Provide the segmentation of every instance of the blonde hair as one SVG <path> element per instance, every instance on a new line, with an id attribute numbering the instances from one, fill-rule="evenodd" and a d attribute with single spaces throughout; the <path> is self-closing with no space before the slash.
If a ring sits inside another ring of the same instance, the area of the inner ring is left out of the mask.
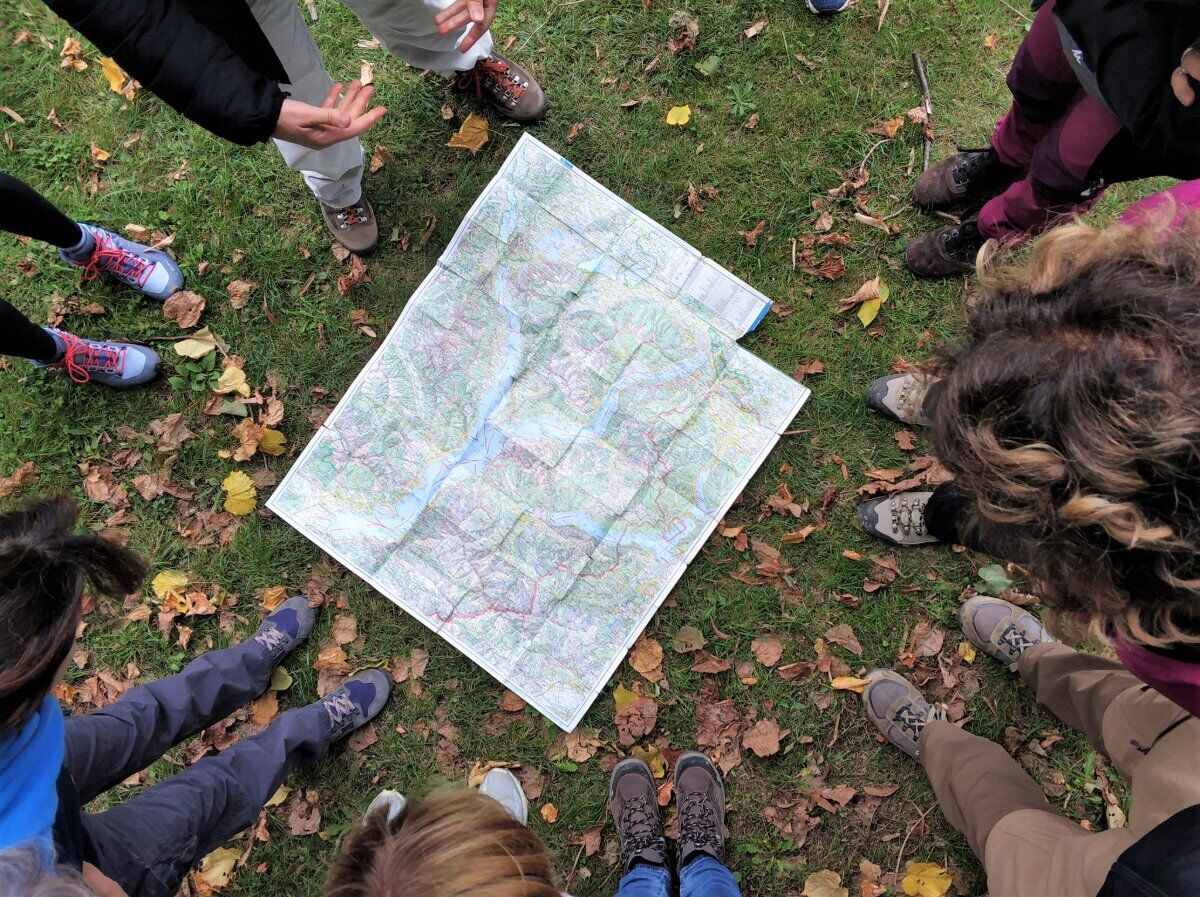
<path id="1" fill-rule="evenodd" d="M 972 308 L 965 343 L 942 354 L 933 367 L 945 378 L 931 390 L 928 402 L 936 451 L 970 501 L 966 527 L 978 540 L 997 544 L 997 553 L 1024 566 L 1042 586 L 1044 600 L 1054 611 L 1085 616 L 1095 630 L 1147 645 L 1200 642 L 1200 221 L 1194 216 L 1171 228 L 1176 210 L 1170 204 L 1147 223 L 1096 228 L 1075 223 L 1040 238 L 1023 265 L 1009 265 L 993 256 L 980 260 L 981 294 Z"/>
<path id="2" fill-rule="evenodd" d="M 376 809 L 347 835 L 326 883 L 325 897 L 560 897 L 546 848 L 537 836 L 511 817 L 499 803 L 475 790 L 438 791 L 408 805 L 390 822 L 386 806 Z"/>

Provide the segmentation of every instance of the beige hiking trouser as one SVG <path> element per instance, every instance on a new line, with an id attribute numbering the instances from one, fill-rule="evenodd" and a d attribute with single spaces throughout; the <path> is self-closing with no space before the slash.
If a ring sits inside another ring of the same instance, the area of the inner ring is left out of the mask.
<path id="1" fill-rule="evenodd" d="M 986 869 L 990 897 L 1096 897 L 1117 857 L 1166 818 L 1200 802 L 1200 721 L 1144 684 L 1117 663 L 1058 644 L 1042 644 L 1025 651 L 1018 670 L 1039 701 L 1066 724 L 1084 733 L 1131 785 L 1131 800 L 1128 827 L 1091 833 L 1065 817 L 1048 802 L 1041 789 L 1001 746 L 965 732 L 948 722 L 931 722 L 921 734 L 922 761 L 947 820 L 965 836 Z"/>
<path id="2" fill-rule="evenodd" d="M 492 34 L 485 34 L 465 55 L 456 48 L 467 30 L 441 37 L 432 19 L 453 0 L 342 0 L 389 52 L 413 66 L 430 69 L 445 74 L 467 70 L 493 51 Z M 334 83 L 295 0 L 248 0 L 251 10 L 292 82 L 280 85 L 296 100 L 319 106 Z M 361 198 L 364 157 L 361 142 L 355 138 L 318 151 L 280 140 L 274 140 L 288 167 L 300 171 L 309 187 L 320 201 L 336 209 L 354 204 Z M 348 83 L 359 75 L 357 70 L 338 80 Z"/>

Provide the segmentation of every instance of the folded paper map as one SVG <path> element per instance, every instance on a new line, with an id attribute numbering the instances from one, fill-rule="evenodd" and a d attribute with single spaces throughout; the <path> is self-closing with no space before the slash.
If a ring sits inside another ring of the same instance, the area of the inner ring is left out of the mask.
<path id="1" fill-rule="evenodd" d="M 574 728 L 608 681 L 639 634 L 809 395 L 807 389 L 736 344 L 768 310 L 770 301 L 655 223 L 530 136 L 525 134 L 465 218 L 437 266 L 413 295 L 388 336 L 271 497 L 269 507 L 328 553 L 444 638 L 565 730 Z"/>

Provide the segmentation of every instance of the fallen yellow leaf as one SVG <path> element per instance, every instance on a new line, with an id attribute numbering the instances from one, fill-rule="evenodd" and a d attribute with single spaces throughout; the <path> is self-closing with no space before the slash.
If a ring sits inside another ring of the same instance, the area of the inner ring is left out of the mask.
<path id="1" fill-rule="evenodd" d="M 450 137 L 450 141 L 446 144 L 448 147 L 468 149 L 473 154 L 477 153 L 486 143 L 489 138 L 488 130 L 489 126 L 486 119 L 472 112 L 463 123 L 458 131 Z"/>
<path id="2" fill-rule="evenodd" d="M 542 806 L 540 813 L 542 817 L 548 824 L 552 824 L 556 822 L 559 814 L 557 808 L 551 803 L 547 803 Z"/>
<path id="3" fill-rule="evenodd" d="M 290 673 L 282 666 L 278 666 L 272 672 L 270 680 L 269 689 L 275 691 L 285 691 L 291 687 L 294 681 Z"/>
<path id="4" fill-rule="evenodd" d="M 90 148 L 91 156 L 95 162 L 100 163 L 107 161 L 111 158 L 111 153 L 107 151 L 95 144 L 92 144 Z"/>
<path id="5" fill-rule="evenodd" d="M 175 343 L 173 348 L 179 355 L 194 359 L 202 358 L 210 352 L 217 348 L 217 339 L 207 326 L 195 332 L 187 338 Z"/>
<path id="6" fill-rule="evenodd" d="M 223 395 L 235 392 L 242 397 L 249 397 L 251 392 L 244 370 L 235 366 L 230 366 L 223 371 L 213 392 Z"/>
<path id="7" fill-rule="evenodd" d="M 865 688 L 869 684 L 869 680 L 862 679 L 851 676 L 845 675 L 835 677 L 831 682 L 831 688 L 838 690 L 849 690 L 861 694 Z"/>
<path id="8" fill-rule="evenodd" d="M 672 107 L 668 112 L 666 118 L 667 125 L 680 126 L 686 125 L 690 121 L 691 115 L 691 110 L 689 105 Z"/>
<path id="9" fill-rule="evenodd" d="M 227 494 L 224 504 L 224 509 L 233 514 L 241 516 L 248 514 L 253 511 L 256 505 L 257 491 L 249 477 L 241 471 L 234 471 L 228 475 L 220 486 Z"/>
<path id="10" fill-rule="evenodd" d="M 155 576 L 151 583 L 152 590 L 157 598 L 161 601 L 166 601 L 169 595 L 178 596 L 182 594 L 182 590 L 188 583 L 188 575 L 175 571 L 162 571 Z"/>
<path id="11" fill-rule="evenodd" d="M 619 712 L 636 701 L 638 696 L 622 684 L 619 684 L 614 691 L 614 698 L 616 711 Z"/>
<path id="12" fill-rule="evenodd" d="M 101 61 L 102 71 L 112 91 L 121 95 L 129 100 L 133 100 L 137 89 L 137 84 L 112 58 L 104 57 Z"/>
<path id="13" fill-rule="evenodd" d="M 952 879 L 949 873 L 942 867 L 933 863 L 918 863 L 910 862 L 901 884 L 904 893 L 910 897 L 942 897 L 948 890 L 952 884 Z"/>
<path id="14" fill-rule="evenodd" d="M 864 327 L 868 326 L 875 320 L 880 310 L 883 300 L 878 298 L 868 300 L 861 305 L 857 312 L 857 316 Z"/>
<path id="15" fill-rule="evenodd" d="M 285 785 L 281 785 L 271 797 L 264 803 L 264 807 L 268 808 L 281 805 L 285 802 L 293 789 Z M 283 669 L 281 667 L 276 669 Z"/>
<path id="16" fill-rule="evenodd" d="M 218 848 L 203 858 L 200 869 L 200 876 L 206 884 L 215 889 L 223 888 L 228 884 L 241 855 L 241 850 L 232 848 Z"/>
<path id="17" fill-rule="evenodd" d="M 977 650 L 971 643 L 964 641 L 959 644 L 957 651 L 959 657 L 966 663 L 973 663 L 977 656 Z"/>
<path id="18" fill-rule="evenodd" d="M 650 769 L 653 776 L 657 779 L 665 778 L 667 769 L 665 760 L 657 746 L 652 744 L 648 749 L 637 745 L 631 749 L 630 754 L 644 761 Z"/>
<path id="19" fill-rule="evenodd" d="M 849 890 L 841 885 L 841 876 L 831 870 L 824 869 L 810 875 L 806 878 L 804 888 L 802 892 L 802 897 L 848 897 Z"/>
<path id="20" fill-rule="evenodd" d="M 277 456 L 283 454 L 284 448 L 285 438 L 281 431 L 270 428 L 264 428 L 263 432 L 258 444 L 258 449 L 270 455 Z"/>

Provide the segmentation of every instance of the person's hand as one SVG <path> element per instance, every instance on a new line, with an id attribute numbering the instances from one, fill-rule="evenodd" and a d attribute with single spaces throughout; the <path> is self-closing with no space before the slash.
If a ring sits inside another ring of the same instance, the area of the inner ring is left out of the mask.
<path id="1" fill-rule="evenodd" d="M 1196 101 L 1196 92 L 1191 82 L 1193 80 L 1200 81 L 1200 47 L 1194 46 L 1185 51 L 1181 59 L 1180 67 L 1176 69 L 1171 78 L 1171 85 L 1174 93 L 1179 102 L 1187 107 L 1191 107 Z"/>
<path id="2" fill-rule="evenodd" d="M 470 23 L 471 28 L 459 45 L 460 52 L 466 53 L 490 28 L 495 16 L 499 0 L 456 0 L 434 17 L 440 35 L 444 36 Z"/>
<path id="3" fill-rule="evenodd" d="M 363 87 L 357 80 L 349 85 L 342 95 L 343 85 L 335 83 L 320 107 L 285 98 L 273 137 L 313 149 L 321 149 L 359 136 L 386 114 L 386 107 L 367 108 L 374 91 L 372 86 Z"/>

